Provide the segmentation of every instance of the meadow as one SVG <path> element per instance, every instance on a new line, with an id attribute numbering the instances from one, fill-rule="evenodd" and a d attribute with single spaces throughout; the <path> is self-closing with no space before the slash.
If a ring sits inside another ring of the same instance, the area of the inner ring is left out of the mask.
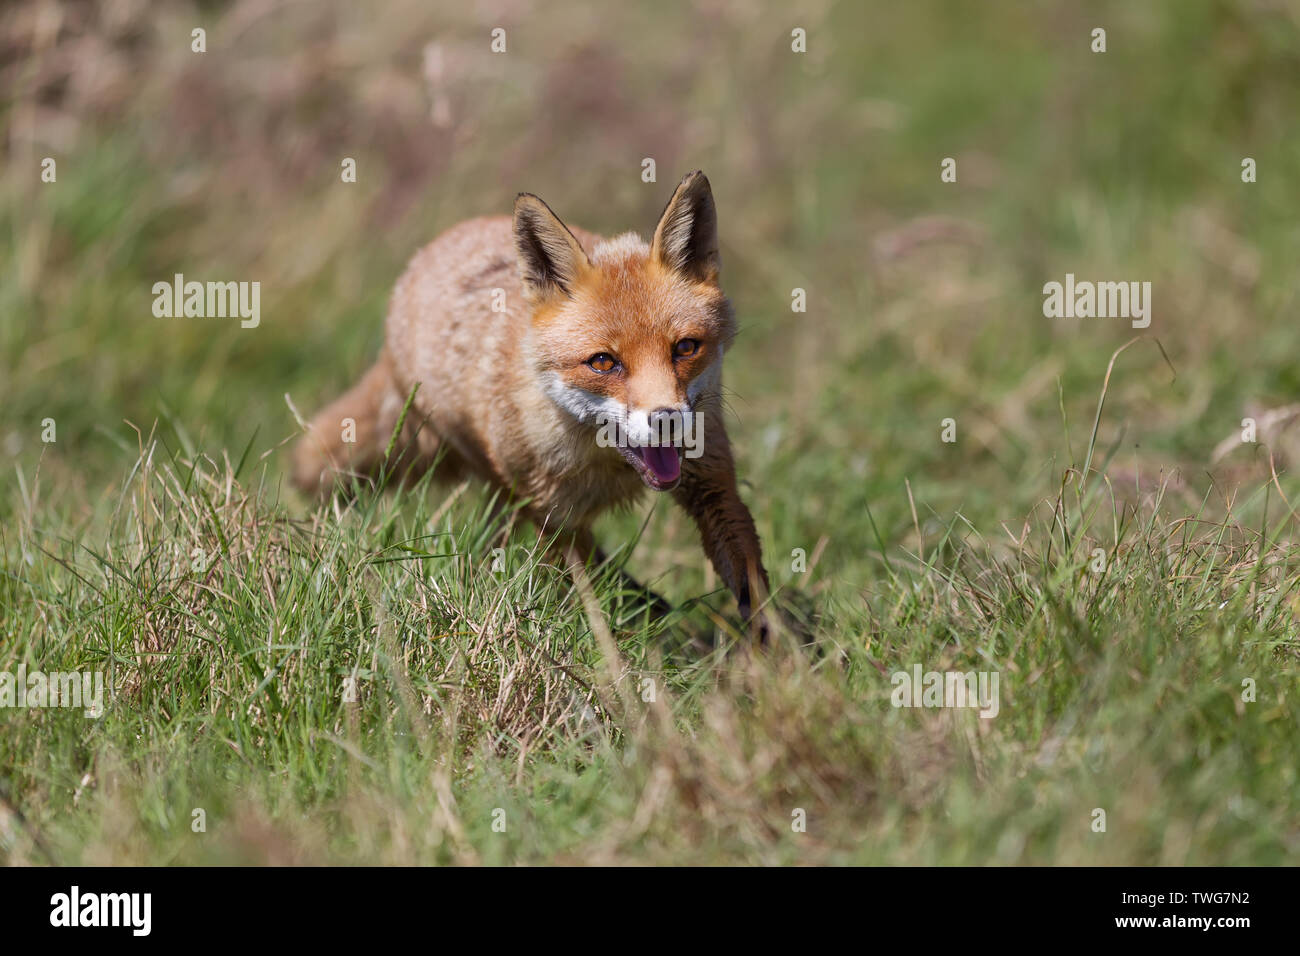
<path id="1" fill-rule="evenodd" d="M 1300 178 L 1300 5 L 1260 0 L 992 3 L 712 0 L 658 7 L 538 3 L 105 3 L 11 4 L 0 15 L 0 672 L 103 672 L 104 712 L 0 706 L 0 860 L 8 864 L 1290 864 L 1300 855 L 1300 556 L 1297 552 L 1300 356 L 1297 189 Z M 465 217 L 508 213 L 517 191 L 538 193 L 568 222 L 605 234 L 649 230 L 682 173 L 706 171 L 718 205 L 724 283 L 742 326 L 726 367 L 728 424 L 784 624 L 766 648 L 746 641 L 684 515 L 662 499 L 602 521 L 597 534 L 615 561 L 674 601 L 672 617 L 650 621 L 605 566 L 584 594 L 524 528 L 506 528 L 482 487 L 417 485 L 320 506 L 288 487 L 288 450 L 299 424 L 373 362 L 391 287 L 414 250 Z M 152 286 L 179 273 L 193 279 L 261 282 L 261 322 L 154 316 Z M 1066 278 L 1151 282 L 1151 322 L 1044 316 L 1044 286 Z M 997 673 L 997 716 L 960 708 L 894 707 L 895 674 Z"/>

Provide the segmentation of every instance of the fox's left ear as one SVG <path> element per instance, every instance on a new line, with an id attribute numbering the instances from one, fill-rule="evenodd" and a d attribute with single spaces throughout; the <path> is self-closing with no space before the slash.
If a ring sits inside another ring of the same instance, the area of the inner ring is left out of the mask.
<path id="1" fill-rule="evenodd" d="M 717 283 L 720 264 L 717 241 L 717 226 L 716 211 L 708 179 L 701 171 L 694 171 L 684 177 L 666 206 L 654 233 L 650 254 L 666 267 L 697 280 Z"/>

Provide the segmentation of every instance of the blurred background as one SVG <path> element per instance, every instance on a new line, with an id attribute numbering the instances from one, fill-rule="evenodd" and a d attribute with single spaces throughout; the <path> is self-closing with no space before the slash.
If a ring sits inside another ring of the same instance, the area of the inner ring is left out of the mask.
<path id="1" fill-rule="evenodd" d="M 0 5 L 0 673 L 32 665 L 109 668 L 109 716 L 4 709 L 0 748 L 0 860 L 24 862 L 542 861 L 1282 863 L 1300 854 L 1294 557 L 1299 366 L 1300 1 L 870 2 L 718 0 L 649 4 L 526 2 L 29 2 Z M 696 167 L 710 175 L 719 211 L 724 280 L 742 328 L 725 370 L 733 445 L 779 597 L 815 611 L 816 651 L 784 657 L 675 655 L 669 636 L 715 632 L 710 578 L 690 521 L 653 500 L 596 528 L 610 550 L 645 528 L 629 570 L 687 608 L 673 635 L 619 625 L 617 656 L 599 649 L 566 580 L 512 555 L 507 588 L 491 569 L 483 493 L 372 498 L 339 519 L 283 488 L 295 406 L 309 415 L 373 362 L 391 287 L 416 249 L 464 217 L 509 213 L 517 191 L 537 192 L 569 223 L 607 234 L 651 230 L 674 184 Z M 890 673 L 920 665 L 1002 673 L 1000 717 L 890 707 Z M 186 279 L 261 283 L 260 322 L 153 316 L 154 283 Z M 1151 282 L 1151 320 L 1045 318 L 1044 283 L 1079 280 Z M 662 678 L 658 715 L 593 697 L 603 664 Z M 191 840 L 192 807 L 212 812 L 214 841 Z M 1112 840 L 1089 828 L 1096 807 L 1111 810 Z M 512 840 L 497 839 L 491 813 L 509 807 Z M 361 675 L 360 704 L 340 696 L 347 675 Z M 808 833 L 791 831 L 791 807 L 808 808 Z M 1256 418 L 1258 443 L 1240 441 L 1244 417 Z M 189 564 L 195 544 L 221 560 Z"/>
<path id="2" fill-rule="evenodd" d="M 735 0 L 616 7 L 503 0 L 467 3 L 103 2 L 9 3 L 0 13 L 0 446 L 17 467 L 0 470 L 0 512 L 23 506 L 38 470 L 43 498 L 71 518 L 88 515 L 118 486 L 140 446 L 131 424 L 173 446 L 220 455 L 272 450 L 295 432 L 284 395 L 309 414 L 372 362 L 393 283 L 416 248 L 466 216 L 508 213 L 516 191 L 538 192 L 568 221 L 608 235 L 631 228 L 648 234 L 673 185 L 686 170 L 704 168 L 718 198 L 725 286 L 736 303 L 743 333 L 726 369 L 735 432 L 760 529 L 776 554 L 824 541 L 826 564 L 856 586 L 873 573 L 862 561 L 868 503 L 889 546 L 916 533 L 905 480 L 924 518 L 960 510 L 991 535 L 1056 491 L 1063 468 L 1082 464 L 1108 358 L 1136 333 L 1124 319 L 1045 319 L 1042 284 L 1065 278 L 1151 281 L 1153 324 L 1117 362 L 1098 439 L 1120 493 L 1141 496 L 1165 479 L 1192 503 L 1212 486 L 1267 474 L 1266 456 L 1247 446 L 1212 460 L 1246 415 L 1272 411 L 1279 470 L 1298 386 L 1295 182 L 1300 181 L 1300 4 L 1275 0 L 1185 0 L 1175 3 L 769 3 Z M 191 279 L 261 282 L 261 327 L 244 331 L 233 319 L 155 319 L 151 286 L 179 272 Z M 650 537 L 646 559 L 664 572 L 694 533 L 674 516 Z M 957 160 L 957 183 L 940 182 L 943 158 Z M 1242 158 L 1257 160 L 1258 182 L 1242 183 Z M 341 183 L 341 161 L 356 159 L 357 183 Z M 41 443 L 43 419 L 57 421 L 57 443 Z M 806 289 L 807 312 L 791 312 L 792 289 Z M 40 181 L 43 158 L 57 161 L 57 182 Z M 956 421 L 957 443 L 940 442 L 941 421 Z M 1107 52 L 1091 52 L 1096 26 L 1107 30 Z M 658 182 L 641 181 L 643 159 L 655 159 Z M 506 53 L 491 52 L 493 29 L 505 30 Z M 806 53 L 792 52 L 793 29 L 806 30 Z M 196 27 L 206 30 L 206 53 L 191 51 Z"/>

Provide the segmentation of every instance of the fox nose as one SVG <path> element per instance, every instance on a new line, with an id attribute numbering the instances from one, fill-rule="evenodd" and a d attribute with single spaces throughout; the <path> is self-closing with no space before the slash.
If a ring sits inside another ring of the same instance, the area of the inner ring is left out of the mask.
<path id="1" fill-rule="evenodd" d="M 652 435 L 662 444 L 673 444 L 680 440 L 679 432 L 682 426 L 682 410 L 672 407 L 661 407 L 652 411 L 648 416 L 648 421 Z"/>

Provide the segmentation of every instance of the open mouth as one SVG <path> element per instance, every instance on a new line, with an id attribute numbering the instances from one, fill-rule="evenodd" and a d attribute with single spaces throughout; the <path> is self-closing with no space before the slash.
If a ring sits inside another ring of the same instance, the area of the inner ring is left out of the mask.
<path id="1" fill-rule="evenodd" d="M 681 453 L 678 447 L 663 445 L 630 446 L 620 445 L 619 450 L 638 473 L 647 486 L 656 491 L 667 491 L 676 486 L 681 476 Z"/>

